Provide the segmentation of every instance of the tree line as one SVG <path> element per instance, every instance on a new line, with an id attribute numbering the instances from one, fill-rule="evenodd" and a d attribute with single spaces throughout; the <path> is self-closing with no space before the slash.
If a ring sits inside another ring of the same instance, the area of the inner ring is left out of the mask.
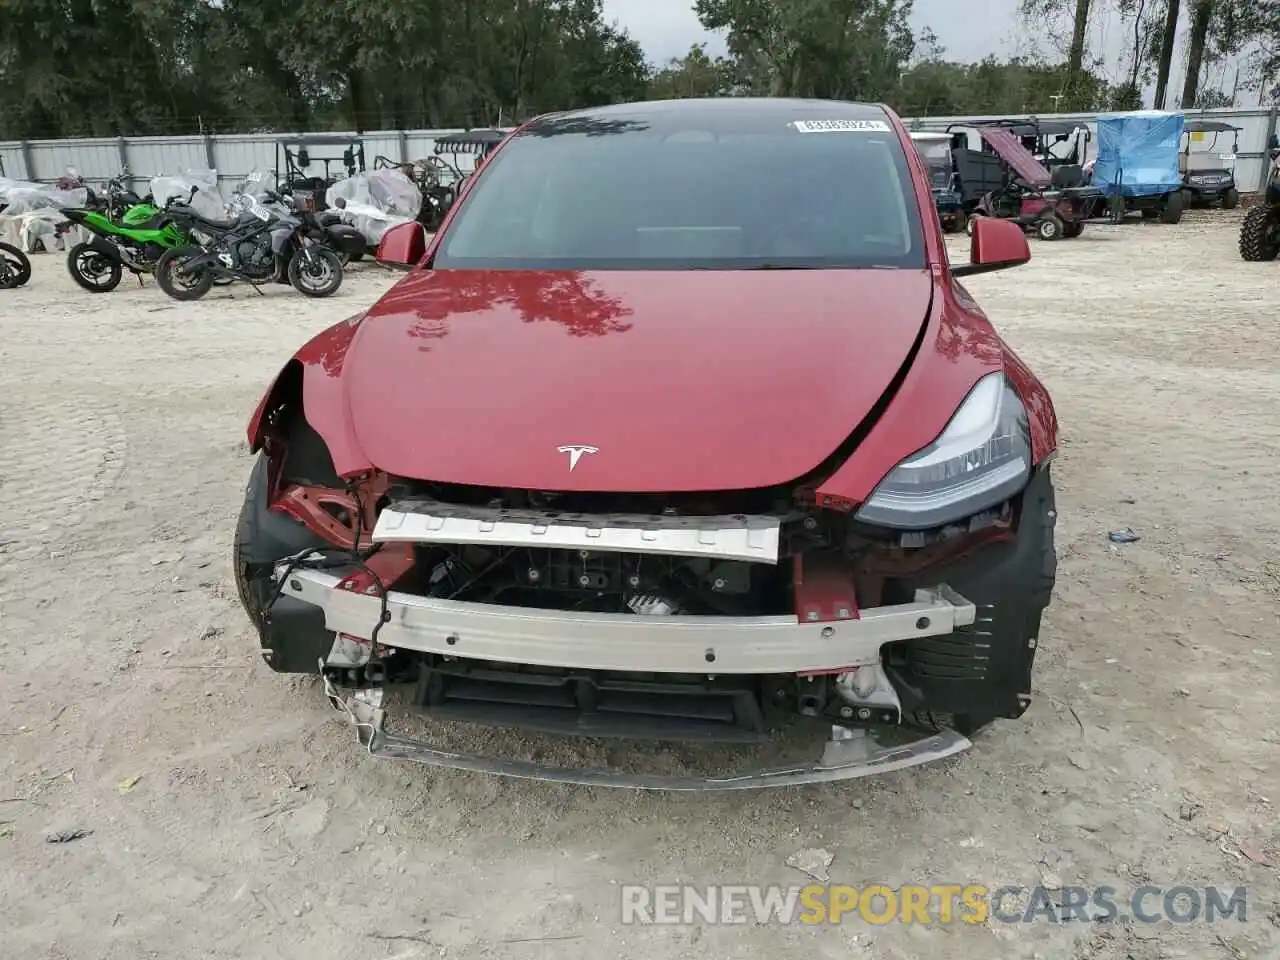
<path id="1" fill-rule="evenodd" d="M 1269 89 L 1279 77 L 1280 0 L 1022 0 L 1023 13 L 1050 45 L 1034 55 L 969 64 L 951 62 L 930 31 L 912 31 L 911 0 L 691 0 L 702 24 L 727 36 L 728 55 L 714 58 L 701 46 L 666 64 L 651 65 L 634 39 L 605 18 L 600 0 L 0 0 L 0 139 L 342 129 L 369 130 L 506 125 L 542 112 L 652 97 L 769 94 L 883 101 L 909 116 L 1141 107 L 1143 88 L 1156 81 L 1157 104 L 1170 102 L 1173 39 L 1182 28 L 1189 50 L 1180 103 L 1185 106 L 1217 106 L 1228 94 L 1202 84 L 1208 66 L 1256 46 L 1249 82 Z M 1103 14 L 1119 14 L 1128 49 L 1122 77 L 1105 77 L 1099 52 L 1089 50 L 1090 23 Z M 1060 38 L 1044 25 L 1064 24 Z"/>

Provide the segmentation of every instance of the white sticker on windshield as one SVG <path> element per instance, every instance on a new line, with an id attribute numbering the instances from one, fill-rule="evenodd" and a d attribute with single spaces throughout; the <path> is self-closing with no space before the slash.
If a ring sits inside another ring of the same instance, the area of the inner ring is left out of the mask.
<path id="1" fill-rule="evenodd" d="M 840 119 L 838 120 L 792 120 L 791 124 L 798 132 L 805 133 L 852 132 L 890 132 L 890 125 L 884 120 L 860 120 Z"/>

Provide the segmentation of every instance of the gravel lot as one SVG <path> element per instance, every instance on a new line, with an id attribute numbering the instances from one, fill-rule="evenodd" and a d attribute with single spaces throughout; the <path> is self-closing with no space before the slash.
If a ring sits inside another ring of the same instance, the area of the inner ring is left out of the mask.
<path id="1" fill-rule="evenodd" d="M 270 375 L 308 335 L 371 304 L 396 277 L 371 266 L 352 272 L 338 297 L 314 304 L 288 290 L 218 290 L 197 305 L 176 305 L 149 283 L 94 297 L 71 284 L 60 255 L 38 255 L 29 287 L 0 294 L 0 703 L 0 924 L 5 958 L 543 958 L 808 957 L 973 958 L 1275 958 L 1280 956 L 1280 738 L 1275 631 L 1280 619 L 1280 365 L 1280 264 L 1244 264 L 1235 252 L 1236 213 L 1192 213 L 1181 225 L 1091 226 L 1080 240 L 1034 244 L 1029 267 L 972 279 L 970 289 L 1055 395 L 1065 440 L 1057 467 L 1059 584 L 1042 638 L 1035 702 L 1023 721 L 999 723 L 955 761 L 855 784 L 718 797 L 669 796 L 508 781 L 369 760 L 313 682 L 269 673 L 236 601 L 227 556 L 248 467 L 242 429 Z M 1248 885 L 1248 921 L 1173 925 L 999 924 L 967 926 L 622 927 L 621 883 L 805 883 L 786 858 L 813 846 L 831 852 L 833 882 L 1113 885 L 1123 896 L 1141 885 Z M 1115 547 L 1106 533 L 1127 526 L 1142 539 Z M 75 842 L 48 844 L 49 831 L 90 830 Z"/>

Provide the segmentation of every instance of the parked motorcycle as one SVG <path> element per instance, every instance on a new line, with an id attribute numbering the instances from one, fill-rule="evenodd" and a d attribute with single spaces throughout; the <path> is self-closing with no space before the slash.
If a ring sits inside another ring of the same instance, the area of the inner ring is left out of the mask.
<path id="1" fill-rule="evenodd" d="M 258 285 L 271 282 L 287 282 L 304 295 L 324 298 L 336 292 L 343 281 L 343 265 L 335 252 L 315 237 L 316 230 L 324 231 L 315 221 L 290 209 L 280 196 L 266 191 L 267 203 L 248 193 L 236 196 L 239 217 L 229 223 L 221 224 L 195 217 L 192 224 L 192 237 L 200 243 L 166 251 L 156 264 L 156 281 L 169 297 L 185 301 L 203 298 L 217 280 L 236 280 Z"/>
<path id="2" fill-rule="evenodd" d="M 18 248 L 9 244 L 0 242 L 0 289 L 7 289 L 19 287 L 27 283 L 31 276 L 31 264 L 26 255 Z"/>
<path id="3" fill-rule="evenodd" d="M 138 276 L 140 284 L 142 274 L 153 272 L 161 255 L 166 251 L 189 243 L 183 218 L 153 205 L 129 191 L 121 178 L 115 178 L 107 184 L 105 205 L 102 209 L 86 208 L 65 209 L 61 212 L 68 220 L 92 234 L 91 240 L 73 245 L 67 255 L 67 265 L 72 278 L 84 289 L 97 293 L 109 292 L 118 286 L 126 268 Z"/>

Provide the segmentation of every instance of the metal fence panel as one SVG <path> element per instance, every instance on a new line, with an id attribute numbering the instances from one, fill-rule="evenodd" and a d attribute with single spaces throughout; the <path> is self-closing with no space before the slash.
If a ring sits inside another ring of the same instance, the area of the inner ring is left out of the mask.
<path id="1" fill-rule="evenodd" d="M 0 175 L 15 180 L 28 180 L 29 176 L 21 144 L 16 142 L 0 143 Z"/>
<path id="2" fill-rule="evenodd" d="M 276 139 L 293 135 L 260 133 L 216 136 L 146 137 L 0 142 L 0 161 L 8 178 L 53 181 L 73 167 L 90 181 L 102 181 L 119 174 L 125 161 L 135 181 L 141 182 L 159 174 L 173 174 L 186 169 L 217 169 L 221 181 L 237 180 L 253 170 L 274 171 L 277 165 Z M 1238 185 L 1242 192 L 1256 191 L 1265 177 L 1268 164 L 1268 141 L 1275 125 L 1275 110 L 1214 110 L 1193 114 L 1242 126 L 1236 164 Z M 397 163 L 432 156 L 436 138 L 456 130 L 373 131 L 363 134 L 367 166 L 371 167 L 379 154 Z M 991 116 L 904 118 L 914 129 L 941 130 L 950 124 L 999 119 Z M 1089 153 L 1096 148 L 1096 114 L 1042 114 L 1041 119 L 1085 122 L 1095 133 Z M 474 157 L 464 154 L 455 158 L 463 171 L 471 170 Z M 323 175 L 323 163 L 313 163 L 307 172 L 312 175 Z M 1220 140 L 1214 152 L 1228 152 L 1231 145 Z M 355 133 L 335 133 L 334 137 L 351 136 Z M 312 154 L 325 155 L 322 148 Z M 1197 143 L 1192 150 L 1204 148 Z"/>

